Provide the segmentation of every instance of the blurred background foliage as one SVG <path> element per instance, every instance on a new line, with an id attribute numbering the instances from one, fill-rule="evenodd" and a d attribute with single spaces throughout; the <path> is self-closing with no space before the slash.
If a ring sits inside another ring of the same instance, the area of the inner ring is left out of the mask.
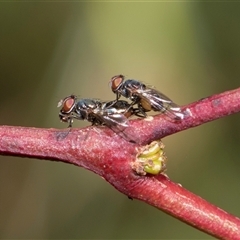
<path id="1" fill-rule="evenodd" d="M 0 3 L 0 80 L 1 124 L 46 128 L 66 128 L 66 124 L 59 122 L 57 104 L 59 100 L 73 93 L 83 97 L 106 99 L 114 99 L 113 95 L 108 87 L 108 81 L 112 76 L 120 73 L 155 86 L 179 104 L 184 105 L 210 95 L 239 87 L 240 65 L 240 2 L 161 2 L 155 3 L 133 2 L 129 3 L 123 2 L 10 2 Z M 212 239 L 208 236 L 189 226 L 142 202 L 135 200 L 131 201 L 98 176 L 86 170 L 62 163 L 0 156 L 0 181 L 0 238 L 40 238 L 49 239 L 58 238 L 147 239 Z M 214 204 L 235 215 L 240 216 L 239 192 L 240 170 L 240 153 L 239 142 L 240 138 L 239 113 L 163 139 L 168 157 L 168 174 L 170 178 Z M 74 127 L 82 127 L 90 124 L 74 121 Z"/>

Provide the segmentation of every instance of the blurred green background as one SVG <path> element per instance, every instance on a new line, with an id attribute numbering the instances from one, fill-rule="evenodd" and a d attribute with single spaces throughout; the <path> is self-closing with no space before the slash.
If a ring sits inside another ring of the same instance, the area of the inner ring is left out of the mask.
<path id="1" fill-rule="evenodd" d="M 221 2 L 160 2 L 156 3 L 96 2 L 92 3 L 74 2 L 1 2 L 0 7 L 0 93 L 1 111 L 0 124 L 47 128 L 64 128 L 68 126 L 59 121 L 56 105 L 61 98 L 73 93 L 83 97 L 91 97 L 103 99 L 114 99 L 113 95 L 108 87 L 108 81 L 112 76 L 120 73 L 153 85 L 180 105 L 184 105 L 210 95 L 239 87 L 240 79 L 240 3 Z M 211 237 L 191 227 L 140 201 L 131 201 L 98 176 L 86 170 L 62 163 L 0 156 L 0 162 L 0 238 L 32 239 L 37 238 L 52 239 L 56 238 L 115 239 L 211 239 Z M 239 192 L 240 172 L 240 134 L 239 115 L 236 114 L 196 128 L 164 138 L 168 160 L 168 174 L 170 178 L 214 204 L 235 215 L 240 216 Z M 82 127 L 90 124 L 74 121 L 74 127 Z"/>

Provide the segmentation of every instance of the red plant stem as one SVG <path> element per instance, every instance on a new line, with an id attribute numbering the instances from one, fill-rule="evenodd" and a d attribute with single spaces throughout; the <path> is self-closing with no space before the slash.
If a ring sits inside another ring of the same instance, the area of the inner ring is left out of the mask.
<path id="1" fill-rule="evenodd" d="M 183 188 L 178 184 L 174 183 L 168 178 L 162 174 L 155 176 L 150 175 L 142 176 L 137 175 L 131 168 L 131 164 L 135 159 L 139 146 L 138 144 L 129 142 L 105 127 L 100 128 L 90 127 L 81 129 L 61 130 L 2 126 L 0 129 L 0 154 L 60 161 L 77 165 L 90 170 L 98 174 L 104 178 L 117 189 L 128 196 L 134 198 L 144 201 L 197 228 L 216 237 L 224 239 L 240 239 L 240 219 L 216 207 Z M 182 122 L 171 122 L 163 115 L 156 116 L 152 121 L 140 120 L 132 120 L 130 126 L 124 133 L 130 136 L 137 137 L 136 140 L 139 144 L 144 144 L 182 130 L 196 126 L 240 111 L 240 89 L 236 89 L 198 101 L 183 108 L 189 113 Z"/>
<path id="2" fill-rule="evenodd" d="M 140 199 L 151 204 L 177 218 L 198 229 L 208 233 L 218 238 L 225 239 L 240 239 L 240 219 L 226 212 L 211 204 L 205 200 L 198 196 L 188 191 L 182 187 L 178 184 L 174 183 L 169 179 L 162 175 L 160 175 L 151 179 L 151 183 L 148 183 L 151 188 L 146 188 L 144 192 L 140 189 L 142 198 Z M 139 196 L 138 192 L 140 188 L 137 188 L 137 196 Z M 151 201 L 154 199 L 154 202 Z"/>
<path id="3" fill-rule="evenodd" d="M 161 115 L 157 115 L 152 122 L 137 120 L 133 121 L 133 126 L 137 126 L 133 130 L 129 129 L 129 130 L 133 136 L 137 128 L 137 134 L 135 133 L 138 137 L 138 142 L 145 144 L 150 142 L 156 139 L 160 139 L 171 134 L 191 128 L 220 118 L 232 114 L 236 113 L 240 111 L 240 88 L 234 90 L 228 91 L 205 98 L 188 105 L 182 107 L 182 110 L 185 111 L 186 115 L 183 121 L 177 123 L 169 121 L 169 119 Z"/>

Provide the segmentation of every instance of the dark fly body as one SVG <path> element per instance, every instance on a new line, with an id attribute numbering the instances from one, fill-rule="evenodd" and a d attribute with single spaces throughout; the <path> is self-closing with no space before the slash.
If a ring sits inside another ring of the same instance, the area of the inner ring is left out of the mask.
<path id="1" fill-rule="evenodd" d="M 151 110 L 160 112 L 165 114 L 173 120 L 178 121 L 184 119 L 184 114 L 181 110 L 181 108 L 165 95 L 154 88 L 150 87 L 139 81 L 134 79 L 124 80 L 124 75 L 119 75 L 112 77 L 111 82 L 110 81 L 112 91 L 116 94 L 116 101 L 119 101 L 119 98 L 122 96 L 132 101 L 131 106 L 137 104 L 138 108 L 138 115 L 135 110 L 135 115 L 142 116 L 146 117 L 147 116 L 146 112 L 151 111 Z"/>
<path id="2" fill-rule="evenodd" d="M 92 123 L 92 125 L 98 126 L 101 125 L 105 125 L 128 140 L 132 140 L 128 136 L 123 133 L 125 129 L 129 126 L 128 118 L 135 114 L 138 110 L 133 108 L 128 102 L 123 100 L 103 102 L 99 100 L 93 99 L 79 99 L 74 95 L 70 95 L 59 102 L 58 107 L 61 107 L 59 114 L 60 120 L 69 124 L 69 127 L 72 127 L 73 119 L 82 120 L 86 120 Z"/>

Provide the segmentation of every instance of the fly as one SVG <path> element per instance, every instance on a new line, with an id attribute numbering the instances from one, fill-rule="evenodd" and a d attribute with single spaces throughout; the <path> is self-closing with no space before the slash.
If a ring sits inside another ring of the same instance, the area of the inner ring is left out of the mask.
<path id="1" fill-rule="evenodd" d="M 131 106 L 137 104 L 139 112 L 135 111 L 135 115 L 140 116 L 146 117 L 147 116 L 146 112 L 153 110 L 154 111 L 158 111 L 162 113 L 167 115 L 171 119 L 177 121 L 184 119 L 184 114 L 181 110 L 181 108 L 165 95 L 152 87 L 147 86 L 138 80 L 130 79 L 124 81 L 124 75 L 117 75 L 112 77 L 110 82 L 112 91 L 116 94 L 116 101 L 119 101 L 119 98 L 122 96 L 132 101 Z"/>
<path id="2" fill-rule="evenodd" d="M 128 140 L 133 141 L 123 132 L 129 125 L 128 118 L 135 114 L 136 109 L 133 108 L 127 101 L 121 100 L 116 102 L 116 101 L 103 102 L 99 100 L 95 99 L 79 99 L 74 95 L 70 95 L 62 100 L 58 103 L 58 107 L 61 107 L 59 114 L 60 120 L 69 124 L 69 127 L 72 127 L 73 121 L 74 119 L 81 120 L 86 120 L 92 123 L 92 125 L 98 126 L 105 125 Z"/>

